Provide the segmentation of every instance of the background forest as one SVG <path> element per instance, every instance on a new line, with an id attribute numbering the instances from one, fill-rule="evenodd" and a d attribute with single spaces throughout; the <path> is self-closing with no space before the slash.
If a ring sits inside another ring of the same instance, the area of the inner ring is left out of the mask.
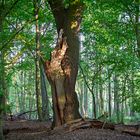
<path id="1" fill-rule="evenodd" d="M 140 120 L 140 41 L 140 5 L 139 0 L 85 0 L 85 5 L 80 34 L 79 32 L 81 46 L 80 53 L 79 71 L 76 84 L 76 91 L 78 96 L 80 113 L 85 118 L 99 118 L 118 123 L 126 123 Z M 0 7 L 0 97 L 4 95 L 4 100 L 0 110 L 4 110 L 4 114 L 17 116 L 22 114 L 27 119 L 32 119 L 47 120 L 51 119 L 53 115 L 52 106 L 52 100 L 51 89 L 46 77 L 42 61 L 43 60 L 50 60 L 50 54 L 54 48 L 57 40 L 57 33 L 54 19 L 49 6 L 46 0 L 38 0 L 38 2 L 27 0 L 1 0 Z M 65 0 L 65 7 L 67 7 L 67 0 Z M 37 40 L 39 36 L 39 47 Z"/>

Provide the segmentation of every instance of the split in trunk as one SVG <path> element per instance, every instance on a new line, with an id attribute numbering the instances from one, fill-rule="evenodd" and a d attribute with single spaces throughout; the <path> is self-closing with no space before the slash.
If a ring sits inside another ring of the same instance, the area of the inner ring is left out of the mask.
<path id="1" fill-rule="evenodd" d="M 80 0 L 76 1 L 71 1 L 70 0 L 69 5 L 66 9 L 65 5 L 62 0 L 48 0 L 56 22 L 57 31 L 59 35 L 58 38 L 56 47 L 53 52 L 52 50 L 51 56 L 51 60 L 46 62 L 46 74 L 50 83 L 52 91 L 53 101 L 53 107 L 54 117 L 53 126 L 56 127 L 68 122 L 72 121 L 81 117 L 79 113 L 79 105 L 77 97 L 75 90 L 75 86 L 77 74 L 78 73 L 79 53 L 79 49 L 80 45 L 79 38 L 78 34 L 81 20 L 82 7 L 83 7 L 81 2 Z"/>

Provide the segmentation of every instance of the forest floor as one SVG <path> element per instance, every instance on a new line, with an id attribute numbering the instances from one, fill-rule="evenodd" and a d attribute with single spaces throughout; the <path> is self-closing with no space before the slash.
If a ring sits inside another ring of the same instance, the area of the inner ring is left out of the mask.
<path id="1" fill-rule="evenodd" d="M 140 136 L 133 136 L 125 133 L 119 132 L 115 130 L 103 129 L 92 128 L 78 129 L 71 131 L 62 131 L 61 129 L 51 130 L 51 122 L 47 122 L 31 121 L 24 120 L 20 121 L 5 121 L 4 124 L 4 129 L 5 139 L 8 140 L 140 140 Z"/>

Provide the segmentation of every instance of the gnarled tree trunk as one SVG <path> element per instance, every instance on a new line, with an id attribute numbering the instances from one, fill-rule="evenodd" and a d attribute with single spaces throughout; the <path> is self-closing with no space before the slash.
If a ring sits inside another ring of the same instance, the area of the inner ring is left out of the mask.
<path id="1" fill-rule="evenodd" d="M 52 89 L 53 102 L 54 118 L 54 124 L 53 122 L 54 127 L 56 127 L 68 122 L 72 121 L 81 117 L 79 113 L 79 105 L 77 97 L 75 90 L 75 86 L 77 74 L 78 73 L 79 53 L 79 45 L 80 47 L 79 39 L 78 35 L 81 18 L 82 6 L 79 0 L 77 1 L 71 0 L 73 1 L 69 2 L 69 6 L 66 8 L 63 2 L 63 0 L 50 0 L 49 3 L 53 13 L 56 23 L 58 35 L 58 40 L 56 46 L 56 47 L 53 52 L 52 50 L 51 56 L 51 60 L 46 62 L 46 73 Z"/>

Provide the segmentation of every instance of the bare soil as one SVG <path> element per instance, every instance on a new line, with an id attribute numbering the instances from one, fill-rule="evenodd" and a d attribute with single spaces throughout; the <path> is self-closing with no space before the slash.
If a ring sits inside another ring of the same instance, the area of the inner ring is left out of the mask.
<path id="1" fill-rule="evenodd" d="M 51 130 L 51 122 L 45 122 L 33 121 L 29 121 L 23 120 L 25 121 L 6 121 L 4 124 L 4 129 L 5 139 L 8 140 L 140 140 L 140 137 L 138 136 L 132 136 L 128 134 L 123 133 L 113 130 L 101 129 L 93 128 L 77 129 L 73 131 L 62 131 L 62 129 Z"/>

